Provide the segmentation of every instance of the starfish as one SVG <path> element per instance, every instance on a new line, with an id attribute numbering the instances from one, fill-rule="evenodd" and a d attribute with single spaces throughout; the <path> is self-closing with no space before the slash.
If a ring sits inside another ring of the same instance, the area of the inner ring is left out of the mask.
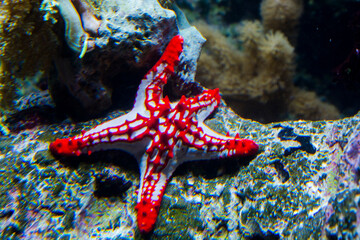
<path id="1" fill-rule="evenodd" d="M 50 144 L 50 149 L 53 154 L 67 156 L 77 156 L 84 153 L 90 154 L 94 151 L 110 149 L 120 149 L 131 153 L 139 163 L 141 176 L 137 202 L 137 218 L 139 230 L 143 233 L 151 232 L 155 224 L 159 211 L 161 202 L 166 186 L 176 167 L 187 161 L 206 159 L 215 159 L 229 157 L 247 156 L 257 154 L 258 146 L 254 141 L 247 139 L 241 139 L 238 134 L 234 137 L 217 133 L 205 125 L 204 121 L 220 103 L 219 89 L 203 91 L 200 95 L 188 98 L 184 96 L 177 102 L 170 102 L 167 96 L 162 97 L 163 87 L 166 83 L 168 78 L 174 73 L 174 68 L 178 63 L 183 47 L 183 38 L 178 34 L 171 40 L 160 59 L 142 80 L 139 86 L 133 109 L 126 114 L 103 123 L 79 135 L 64 139 L 58 139 Z"/>

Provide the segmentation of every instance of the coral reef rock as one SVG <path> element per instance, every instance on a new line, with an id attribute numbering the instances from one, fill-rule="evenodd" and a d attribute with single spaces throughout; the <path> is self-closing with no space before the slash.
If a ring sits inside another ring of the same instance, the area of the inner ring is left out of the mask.
<path id="1" fill-rule="evenodd" d="M 78 33 L 74 30 L 74 35 L 79 37 L 66 37 L 68 44 L 64 44 L 63 50 L 56 59 L 57 78 L 50 80 L 50 89 L 55 102 L 63 110 L 74 118 L 85 119 L 103 112 L 111 107 L 121 107 L 125 109 L 130 108 L 134 100 L 137 87 L 142 77 L 158 59 L 172 37 L 180 33 L 184 38 L 185 43 L 184 52 L 179 68 L 178 82 L 193 82 L 196 65 L 204 39 L 197 30 L 189 25 L 185 17 L 175 5 L 175 11 L 163 8 L 156 0 L 142 1 L 122 1 L 104 0 L 94 13 L 101 22 L 96 34 L 92 34 L 81 48 L 78 43 L 86 34 L 81 26 L 75 29 L 80 29 Z M 70 24 L 72 18 L 67 17 L 66 26 L 86 25 L 87 18 L 76 19 L 75 23 Z M 78 52 L 74 47 L 70 50 L 69 46 L 77 46 Z M 94 43 L 93 47 L 89 45 L 90 41 Z M 76 43 L 70 44 L 72 38 Z M 174 95 L 180 95 L 186 92 L 178 93 Z"/>
<path id="2" fill-rule="evenodd" d="M 220 238 L 227 239 L 255 238 L 320 239 L 356 239 L 359 235 L 358 199 L 360 119 L 360 115 L 335 121 L 300 121 L 273 123 L 265 125 L 238 117 L 222 103 L 218 111 L 205 123 L 214 130 L 223 133 L 229 131 L 232 136 L 239 133 L 242 138 L 250 137 L 260 144 L 260 153 L 254 159 L 203 161 L 184 164 L 177 170 L 168 185 L 151 239 L 175 239 L 179 236 L 188 239 Z M 139 175 L 135 159 L 119 151 L 100 152 L 78 158 L 54 158 L 48 151 L 49 143 L 58 137 L 76 134 L 109 119 L 119 116 L 124 112 L 114 112 L 105 118 L 74 124 L 67 121 L 57 124 L 43 124 L 27 129 L 0 134 L 0 161 L 2 172 L 0 179 L 2 183 L 0 190 L 1 208 L 0 226 L 2 238 L 35 239 L 65 239 L 94 238 L 98 239 L 139 238 L 140 234 L 136 226 L 136 213 L 134 209 L 139 181 Z"/>

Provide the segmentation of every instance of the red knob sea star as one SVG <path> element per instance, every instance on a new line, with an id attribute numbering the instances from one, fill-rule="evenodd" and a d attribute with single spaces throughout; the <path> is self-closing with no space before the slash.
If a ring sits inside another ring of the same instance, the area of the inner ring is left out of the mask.
<path id="1" fill-rule="evenodd" d="M 205 90 L 197 96 L 188 98 L 184 96 L 177 102 L 171 103 L 167 97 L 163 98 L 163 87 L 166 83 L 169 76 L 174 73 L 174 68 L 178 63 L 183 47 L 183 38 L 177 34 L 170 42 L 161 58 L 145 76 L 138 89 L 134 107 L 129 113 L 101 124 L 90 130 L 80 135 L 65 139 L 58 139 L 49 145 L 52 153 L 65 156 L 78 155 L 106 149 L 121 149 L 133 154 L 139 163 L 141 174 L 140 186 L 136 208 L 138 212 L 138 227 L 142 233 L 149 233 L 154 227 L 159 211 L 161 201 L 167 184 L 176 167 L 187 161 L 206 159 L 214 159 L 235 156 L 244 156 L 257 154 L 258 146 L 253 140 L 241 139 L 238 135 L 234 137 L 226 136 L 215 132 L 204 124 L 204 120 L 220 103 L 219 89 Z"/>

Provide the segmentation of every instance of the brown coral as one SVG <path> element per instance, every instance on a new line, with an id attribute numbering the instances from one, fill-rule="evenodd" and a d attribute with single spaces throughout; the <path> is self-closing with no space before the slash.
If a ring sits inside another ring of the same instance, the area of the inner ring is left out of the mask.
<path id="1" fill-rule="evenodd" d="M 294 86 L 292 80 L 295 73 L 294 48 L 289 42 L 284 34 L 279 31 L 271 31 L 265 32 L 262 25 L 259 21 L 245 21 L 238 27 L 239 35 L 239 39 L 242 43 L 242 51 L 239 50 L 234 47 L 234 42 L 230 43 L 218 30 L 203 23 L 198 23 L 197 26 L 201 32 L 207 39 L 206 43 L 200 57 L 196 79 L 207 87 L 212 88 L 219 87 L 227 104 L 244 117 L 253 118 L 263 122 L 278 121 L 288 117 L 288 110 L 292 116 L 308 119 L 333 119 L 339 117 L 339 113 L 334 106 L 320 102 L 314 93 L 302 95 Z M 303 109 L 300 102 L 308 103 L 312 102 L 314 104 L 305 104 Z M 305 115 L 307 106 L 309 111 Z M 309 98 L 305 102 L 304 98 Z M 291 99 L 291 105 L 289 105 Z"/>
<path id="2" fill-rule="evenodd" d="M 292 44 L 295 44 L 297 36 L 297 26 L 299 22 L 299 19 L 302 13 L 303 9 L 303 0 L 263 0 L 261 4 L 261 15 L 263 20 L 263 24 L 265 31 L 273 30 L 274 31 L 280 31 L 284 33 L 289 39 Z"/>
<path id="3" fill-rule="evenodd" d="M 315 92 L 307 91 L 300 89 L 296 88 L 292 93 L 294 98 L 290 101 L 289 108 L 289 112 L 291 116 L 295 119 L 320 120 L 318 119 L 329 120 L 334 120 L 339 118 L 340 113 L 336 107 L 328 103 L 322 102 L 318 97 Z"/>
<path id="4" fill-rule="evenodd" d="M 225 96 L 236 95 L 244 99 L 252 99 L 264 103 L 279 98 L 279 92 L 283 92 L 290 85 L 294 70 L 294 64 L 293 60 L 294 54 L 294 50 L 282 33 L 278 32 L 265 34 L 259 22 L 254 22 L 246 21 L 240 28 L 240 35 L 243 42 L 243 51 L 240 51 L 231 46 L 226 39 L 220 32 L 210 28 L 203 24 L 198 24 L 198 27 L 208 41 L 200 58 L 200 65 L 197 76 L 199 81 L 213 87 L 219 86 Z M 212 76 L 207 75 L 210 72 Z M 216 72 L 217 76 L 213 74 Z M 215 62 L 216 66 L 213 66 Z"/>
<path id="5" fill-rule="evenodd" d="M 197 23 L 197 27 L 202 34 L 207 38 L 207 42 L 205 44 L 205 48 L 203 48 L 198 64 L 202 66 L 198 68 L 196 75 L 197 80 L 205 84 L 208 88 L 218 87 L 221 82 L 223 83 L 226 82 L 228 87 L 231 88 L 231 84 L 236 83 L 236 79 L 229 79 L 237 73 L 240 74 L 241 62 L 241 53 L 233 47 L 229 45 L 225 37 L 221 35 L 219 31 L 210 27 L 204 23 Z M 224 83 L 222 86 L 225 87 Z"/>
<path id="6" fill-rule="evenodd" d="M 291 81 L 294 74 L 295 65 L 294 60 L 294 49 L 288 41 L 286 37 L 280 32 L 271 32 L 266 33 L 262 30 L 261 37 L 256 36 L 256 39 L 253 39 L 251 44 L 248 43 L 251 41 L 243 42 L 243 49 L 244 57 L 242 61 L 246 75 L 243 77 L 246 79 L 248 92 L 251 97 L 257 99 L 262 103 L 266 103 L 273 100 L 282 100 L 287 98 L 287 91 L 291 86 L 292 82 Z M 253 24 L 246 20 L 240 28 L 240 36 L 247 35 L 249 30 L 252 37 L 252 30 L 246 25 Z M 256 23 L 261 26 L 259 22 Z"/>

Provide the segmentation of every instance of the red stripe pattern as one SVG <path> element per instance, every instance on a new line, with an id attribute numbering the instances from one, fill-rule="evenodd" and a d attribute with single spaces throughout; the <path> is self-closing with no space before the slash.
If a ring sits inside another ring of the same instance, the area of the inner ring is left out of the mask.
<path id="1" fill-rule="evenodd" d="M 163 97 L 163 86 L 167 83 L 167 79 L 172 75 L 179 61 L 179 57 L 183 49 L 183 38 L 178 35 L 171 40 L 161 58 L 145 76 L 140 84 L 133 110 L 124 115 L 99 125 L 77 136 L 64 139 L 58 139 L 49 145 L 52 154 L 66 156 L 77 156 L 84 153 L 90 154 L 94 151 L 109 149 L 121 149 L 132 153 L 137 159 L 140 165 L 141 177 L 138 201 L 136 208 L 138 212 L 138 227 L 142 233 L 149 233 L 153 229 L 159 212 L 161 200 L 170 177 L 178 165 L 186 161 L 209 159 L 237 156 L 245 156 L 257 154 L 258 146 L 253 140 L 241 139 L 238 135 L 234 137 L 222 135 L 213 131 L 204 124 L 204 120 L 220 103 L 219 89 L 205 90 L 197 96 L 188 98 L 184 96 L 177 102 L 171 103 L 167 97 Z"/>

